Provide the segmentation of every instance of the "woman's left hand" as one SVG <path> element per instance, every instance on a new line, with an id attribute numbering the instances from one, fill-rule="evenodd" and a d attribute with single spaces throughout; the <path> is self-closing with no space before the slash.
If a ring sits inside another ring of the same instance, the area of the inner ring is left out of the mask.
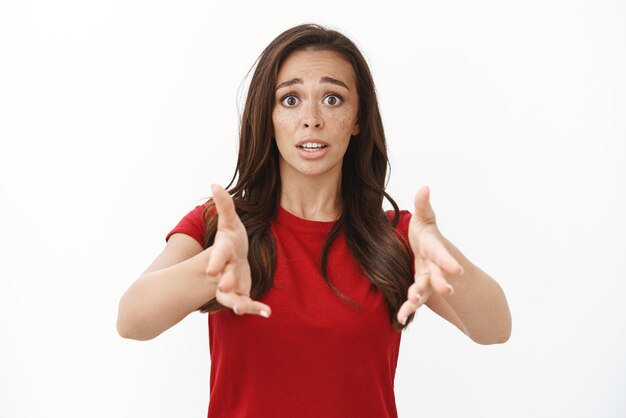
<path id="1" fill-rule="evenodd" d="M 429 201 L 429 188 L 425 185 L 417 193 L 414 201 L 415 210 L 410 221 L 408 234 L 410 246 L 414 255 L 415 281 L 408 289 L 408 299 L 400 308 L 397 317 L 399 322 L 404 324 L 408 316 L 414 312 L 427 301 L 432 291 L 448 297 L 455 291 L 446 278 L 444 274 L 463 275 L 463 267 L 448 251 L 444 243 L 445 239 L 437 228 L 435 215 Z"/>

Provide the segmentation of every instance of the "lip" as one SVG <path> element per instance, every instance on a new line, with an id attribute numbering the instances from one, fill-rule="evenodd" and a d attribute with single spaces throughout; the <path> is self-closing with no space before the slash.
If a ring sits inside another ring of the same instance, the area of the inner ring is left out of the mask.
<path id="1" fill-rule="evenodd" d="M 308 142 L 311 142 L 323 145 L 327 147 L 329 146 L 329 143 L 320 139 L 312 138 L 308 138 L 300 141 L 294 146 L 299 147 Z"/>
<path id="2" fill-rule="evenodd" d="M 329 144 L 325 141 L 318 139 L 313 138 L 309 138 L 298 142 L 296 145 L 297 151 L 299 156 L 304 159 L 309 161 L 313 160 L 317 160 L 323 158 L 329 151 Z M 300 146 L 308 142 L 319 144 L 325 147 L 314 150 L 305 150 Z"/>

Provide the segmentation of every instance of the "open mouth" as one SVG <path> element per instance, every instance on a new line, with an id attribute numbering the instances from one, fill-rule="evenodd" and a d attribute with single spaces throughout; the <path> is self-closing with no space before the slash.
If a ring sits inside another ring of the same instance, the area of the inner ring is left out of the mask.
<path id="1" fill-rule="evenodd" d="M 297 147 L 299 148 L 309 152 L 314 151 L 320 150 L 327 147 L 327 145 L 323 145 L 318 143 L 305 143 Z"/>

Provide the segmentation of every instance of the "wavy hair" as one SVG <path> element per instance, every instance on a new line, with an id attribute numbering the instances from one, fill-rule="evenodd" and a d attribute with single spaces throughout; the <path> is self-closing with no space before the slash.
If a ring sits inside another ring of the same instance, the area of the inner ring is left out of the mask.
<path id="1" fill-rule="evenodd" d="M 334 287 L 328 276 L 327 263 L 330 246 L 340 233 L 344 234 L 349 249 L 359 266 L 374 286 L 384 294 L 393 327 L 400 331 L 413 320 L 412 314 L 404 327 L 396 319 L 398 310 L 406 298 L 408 288 L 413 282 L 410 254 L 408 244 L 395 229 L 400 215 L 397 204 L 385 191 L 388 162 L 385 136 L 372 76 L 364 57 L 352 41 L 337 31 L 313 24 L 305 24 L 288 29 L 273 40 L 258 58 L 248 91 L 240 126 L 238 158 L 234 175 L 227 189 L 233 198 L 237 212 L 247 231 L 249 243 L 248 258 L 252 276 L 251 298 L 257 299 L 271 289 L 274 277 L 276 248 L 269 227 L 277 212 L 281 190 L 281 181 L 279 171 L 279 153 L 273 137 L 272 113 L 275 100 L 275 90 L 279 69 L 287 57 L 294 52 L 305 49 L 334 51 L 347 59 L 353 67 L 359 100 L 358 113 L 359 134 L 351 140 L 343 160 L 341 184 L 342 210 L 339 218 L 329 233 L 323 248 L 320 267 L 323 278 L 331 290 L 357 308 L 361 307 Z M 217 219 L 213 205 L 210 200 L 203 213 L 206 222 L 205 249 L 213 244 L 217 230 Z M 197 309 L 203 312 L 213 312 L 225 308 L 214 298 Z M 393 220 L 388 218 L 381 207 L 385 197 L 394 208 Z"/>

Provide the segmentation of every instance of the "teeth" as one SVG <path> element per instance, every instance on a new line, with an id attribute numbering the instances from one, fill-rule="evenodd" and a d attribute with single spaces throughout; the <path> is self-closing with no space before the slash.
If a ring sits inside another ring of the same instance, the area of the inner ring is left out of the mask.
<path id="1" fill-rule="evenodd" d="M 324 147 L 324 145 L 318 143 L 308 142 L 301 145 L 300 146 L 301 148 L 310 149 L 319 149 Z"/>

